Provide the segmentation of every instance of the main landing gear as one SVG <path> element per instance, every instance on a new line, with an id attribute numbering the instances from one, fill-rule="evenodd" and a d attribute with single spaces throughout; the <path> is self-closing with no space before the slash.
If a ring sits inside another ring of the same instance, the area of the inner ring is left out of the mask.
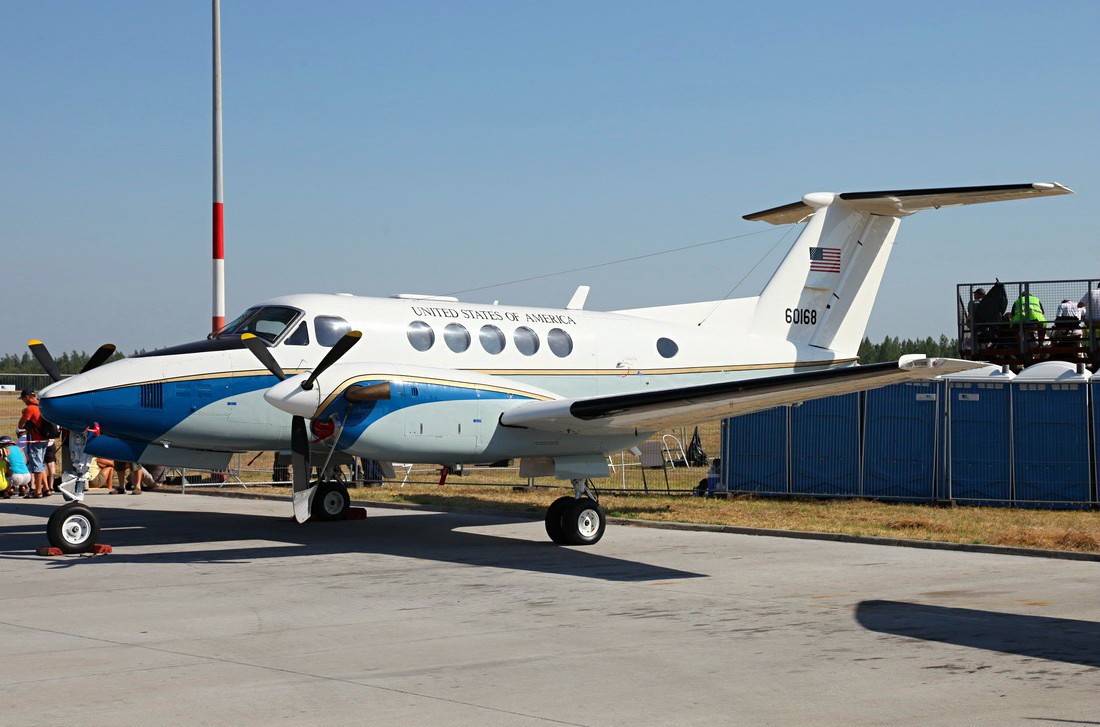
<path id="1" fill-rule="evenodd" d="M 603 536 L 606 525 L 606 515 L 603 509 L 599 506 L 596 492 L 588 486 L 587 480 L 576 480 L 572 481 L 575 495 L 560 497 L 550 505 L 546 514 L 545 524 L 547 533 L 554 543 L 566 545 L 591 545 L 597 543 Z"/>

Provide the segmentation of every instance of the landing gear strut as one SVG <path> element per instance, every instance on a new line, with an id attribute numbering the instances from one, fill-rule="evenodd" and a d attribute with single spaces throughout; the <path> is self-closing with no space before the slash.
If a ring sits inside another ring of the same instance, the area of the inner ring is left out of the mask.
<path id="1" fill-rule="evenodd" d="M 597 543 L 603 536 L 606 525 L 606 516 L 604 510 L 598 504 L 596 491 L 589 487 L 586 480 L 572 480 L 575 496 L 564 496 L 554 501 L 547 510 L 545 524 L 547 533 L 553 542 L 565 545 L 591 545 Z"/>
<path id="2" fill-rule="evenodd" d="M 71 502 L 58 508 L 49 519 L 47 527 L 47 536 L 51 545 L 66 554 L 75 554 L 90 551 L 97 542 L 100 531 L 98 519 L 92 509 L 78 502 Z"/>

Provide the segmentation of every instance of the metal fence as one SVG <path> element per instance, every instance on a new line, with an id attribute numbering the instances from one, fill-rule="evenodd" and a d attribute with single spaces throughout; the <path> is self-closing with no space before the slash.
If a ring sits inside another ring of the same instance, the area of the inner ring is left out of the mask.
<path id="1" fill-rule="evenodd" d="M 957 285 L 957 320 L 960 355 L 965 359 L 986 361 L 998 365 L 1006 365 L 1017 371 L 1032 364 L 1047 360 L 1061 360 L 1073 363 L 1084 363 L 1094 368 L 1100 365 L 1100 293 L 1096 293 L 1100 280 L 1095 279 L 969 283 Z M 1003 286 L 1003 297 L 998 290 L 998 286 Z"/>
<path id="2" fill-rule="evenodd" d="M 721 422 L 707 422 L 698 426 L 701 447 L 708 460 L 708 466 L 690 466 L 687 455 L 695 427 L 663 431 L 636 449 L 616 453 L 608 458 L 609 476 L 592 481 L 599 491 L 682 493 L 693 491 L 707 477 L 709 458 L 716 457 L 721 446 Z M 289 461 L 277 460 L 275 452 L 246 452 L 233 457 L 226 471 L 175 469 L 170 471 L 170 481 L 185 488 L 238 486 L 289 485 Z M 439 484 L 443 474 L 439 465 L 394 463 L 392 476 L 379 478 L 358 459 L 337 452 L 331 464 L 331 475 L 353 486 L 380 484 L 391 486 Z M 519 463 L 516 459 L 506 466 L 468 465 L 447 474 L 446 483 L 453 485 L 476 485 L 509 487 L 562 486 L 567 484 L 544 478 L 533 481 L 519 476 Z M 0 390 L 0 435 L 16 436 L 16 425 L 24 406 L 18 396 L 20 389 L 44 387 L 49 381 L 45 375 L 15 374 L 0 374 L 0 381 L 10 381 L 14 390 Z M 320 466 L 324 461 L 318 456 L 313 463 Z"/>

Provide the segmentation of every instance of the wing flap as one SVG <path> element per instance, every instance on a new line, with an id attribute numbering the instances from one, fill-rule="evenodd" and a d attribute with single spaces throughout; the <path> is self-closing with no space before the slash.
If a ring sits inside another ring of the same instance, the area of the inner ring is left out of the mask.
<path id="1" fill-rule="evenodd" d="M 502 414 L 501 424 L 549 431 L 592 435 L 601 432 L 651 431 L 756 412 L 777 406 L 880 387 L 902 382 L 928 379 L 986 365 L 978 362 L 908 355 L 899 361 L 739 381 L 599 397 L 529 402 Z"/>

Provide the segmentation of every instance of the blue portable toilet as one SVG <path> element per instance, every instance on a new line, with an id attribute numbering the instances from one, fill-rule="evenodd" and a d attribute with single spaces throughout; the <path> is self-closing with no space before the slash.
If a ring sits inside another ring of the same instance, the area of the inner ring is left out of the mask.
<path id="1" fill-rule="evenodd" d="M 946 498 L 968 504 L 1007 505 L 1012 502 L 1011 451 L 1011 392 L 1009 386 L 1015 375 L 994 365 L 944 376 L 947 431 L 947 465 Z"/>
<path id="2" fill-rule="evenodd" d="M 940 406 L 942 383 L 938 381 L 921 381 L 893 385 L 867 391 L 864 400 L 864 437 L 862 479 L 862 494 L 867 497 L 929 501 L 936 497 L 938 443 L 940 436 Z"/>
<path id="3" fill-rule="evenodd" d="M 754 413 L 730 418 L 725 421 L 722 449 L 721 480 L 726 491 L 768 494 L 784 494 L 788 492 L 788 407 L 782 406 Z"/>
<path id="4" fill-rule="evenodd" d="M 1090 378 L 1092 402 L 1092 423 L 1093 443 L 1094 485 L 1092 491 L 1092 503 L 1100 503 L 1100 370 Z"/>
<path id="5" fill-rule="evenodd" d="M 807 401 L 791 408 L 790 471 L 790 492 L 794 494 L 855 496 L 859 494 L 860 449 L 859 410 L 860 394 L 852 393 Z"/>
<path id="6" fill-rule="evenodd" d="M 1018 506 L 1067 507 L 1087 506 L 1090 500 L 1090 469 L 1088 395 L 1089 374 L 1078 371 L 1074 364 L 1063 361 L 1047 361 L 1028 367 L 1015 378 L 1012 384 L 1012 411 L 1014 498 Z"/>

